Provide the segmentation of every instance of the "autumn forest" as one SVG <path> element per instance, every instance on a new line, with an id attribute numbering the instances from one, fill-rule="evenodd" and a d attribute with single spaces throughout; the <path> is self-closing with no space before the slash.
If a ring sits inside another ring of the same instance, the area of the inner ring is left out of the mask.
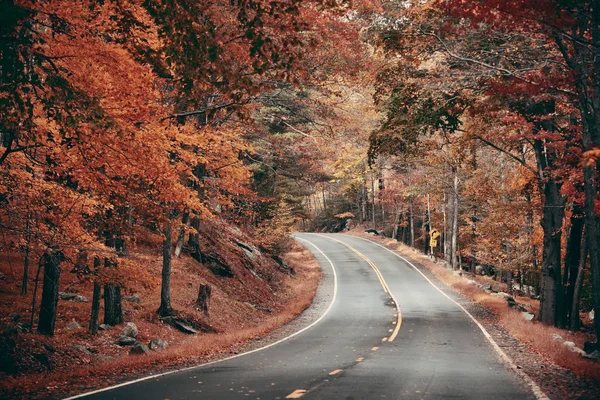
<path id="1" fill-rule="evenodd" d="M 231 320 L 258 330 L 230 340 L 239 343 L 293 318 L 310 303 L 318 275 L 295 264 L 292 232 L 354 232 L 390 238 L 413 248 L 455 273 L 486 277 L 534 303 L 534 323 L 586 335 L 595 350 L 600 332 L 600 289 L 600 0 L 384 0 L 234 0 L 230 1 L 148 0 L 141 1 L 1 0 L 0 9 L 0 376 L 4 376 L 0 394 L 45 397 L 64 366 L 100 363 L 94 354 L 72 355 L 71 340 L 100 345 L 104 334 L 129 320 L 148 333 L 167 325 L 183 337 L 186 329 L 206 335 L 233 335 Z M 49 375 L 38 385 L 16 391 L 20 377 L 42 372 Z M 290 313 L 267 325 L 270 313 Z M 139 366 L 124 360 L 117 368 L 133 370 Z M 182 351 L 167 356 L 174 366 Z M 118 361 L 120 347 L 109 356 Z"/>

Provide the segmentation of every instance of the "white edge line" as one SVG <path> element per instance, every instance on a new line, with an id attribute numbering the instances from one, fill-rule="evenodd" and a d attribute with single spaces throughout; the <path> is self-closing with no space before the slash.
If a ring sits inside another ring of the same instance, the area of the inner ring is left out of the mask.
<path id="1" fill-rule="evenodd" d="M 394 251 L 372 240 L 352 235 L 346 235 L 353 237 L 372 243 L 384 249 L 403 260 L 419 273 L 426 280 L 444 296 L 455 304 L 470 317 L 470 318 L 480 329 L 492 346 L 502 359 L 505 362 L 515 371 L 515 373 L 525 380 L 530 387 L 533 393 L 538 400 L 549 400 L 549 398 L 542 390 L 532 378 L 523 371 L 519 369 L 510 357 L 502 350 L 489 333 L 477 319 L 467 310 L 460 304 L 445 293 L 437 286 L 413 264 L 405 258 Z"/>
<path id="2" fill-rule="evenodd" d="M 306 242 L 315 248 L 328 261 L 332 268 L 334 279 L 334 287 L 332 299 L 328 307 L 322 315 L 314 322 L 300 330 L 290 335 L 275 342 L 257 349 L 238 354 L 222 359 L 209 362 L 206 363 L 153 375 L 148 376 L 134 380 L 125 382 L 105 388 L 76 395 L 69 397 L 63 399 L 65 400 L 69 400 L 81 398 L 103 392 L 112 390 L 121 387 L 130 385 L 144 381 L 194 369 L 200 368 L 230 360 L 247 355 L 261 351 L 279 344 L 292 338 L 302 333 L 318 324 L 331 310 L 337 298 L 338 286 L 338 280 L 336 271 L 333 263 L 330 258 L 326 256 L 322 250 L 311 242 L 305 239 L 294 237 L 294 239 Z"/>
<path id="3" fill-rule="evenodd" d="M 396 327 L 394 329 L 394 333 L 389 337 L 391 338 L 390 342 L 394 341 L 398 334 L 400 329 L 401 323 L 402 314 L 400 305 L 391 290 L 384 277 L 382 272 L 376 267 L 384 283 L 387 288 L 388 293 L 396 305 L 397 317 Z M 313 234 L 315 235 L 330 239 L 330 240 L 337 241 L 337 240 L 325 235 L 319 234 Z M 338 241 L 345 244 L 351 250 L 352 250 L 351 246 L 341 241 Z M 373 261 L 369 259 L 370 262 L 374 265 Z M 364 257 L 368 259 L 368 257 L 363 254 Z"/>

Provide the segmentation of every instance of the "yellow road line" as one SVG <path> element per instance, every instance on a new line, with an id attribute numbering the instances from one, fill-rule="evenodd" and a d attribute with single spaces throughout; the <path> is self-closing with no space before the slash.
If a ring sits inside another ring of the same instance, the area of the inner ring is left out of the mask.
<path id="1" fill-rule="evenodd" d="M 362 357 L 357 358 L 355 361 L 357 362 L 361 362 L 365 359 Z"/>
<path id="2" fill-rule="evenodd" d="M 344 370 L 340 369 L 335 369 L 337 370 L 332 371 L 327 375 L 332 376 L 333 376 L 338 374 L 342 372 Z"/>
<path id="3" fill-rule="evenodd" d="M 379 347 L 374 347 L 370 350 L 373 351 L 377 351 Z"/>
<path id="4" fill-rule="evenodd" d="M 302 397 L 306 392 L 306 390 L 301 389 L 297 389 L 299 390 L 296 390 L 287 396 L 286 395 L 286 399 L 296 399 Z"/>
<path id="5" fill-rule="evenodd" d="M 396 338 L 399 332 L 402 320 L 401 310 L 399 304 L 391 292 L 382 274 L 376 265 L 369 259 L 363 254 L 353 247 L 348 244 L 344 242 L 325 235 L 317 234 L 316 235 L 335 241 L 343 245 L 355 253 L 369 264 L 375 272 L 384 290 L 384 292 L 389 294 L 394 302 L 396 306 L 397 312 L 397 323 L 395 320 L 394 323 L 396 325 L 394 330 L 388 341 L 391 342 Z"/>

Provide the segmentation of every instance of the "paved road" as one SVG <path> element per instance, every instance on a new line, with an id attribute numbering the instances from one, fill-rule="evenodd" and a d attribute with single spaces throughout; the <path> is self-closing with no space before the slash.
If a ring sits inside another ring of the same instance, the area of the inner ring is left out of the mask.
<path id="1" fill-rule="evenodd" d="M 337 279 L 336 296 L 325 316 L 313 326 L 289 339 L 263 350 L 225 361 L 147 380 L 93 394 L 87 398 L 108 399 L 277 399 L 292 398 L 313 399 L 399 399 L 460 398 L 483 399 L 529 399 L 534 397 L 501 361 L 479 329 L 460 308 L 432 286 L 416 271 L 391 253 L 368 241 L 345 235 L 298 234 L 298 238 L 310 249 L 322 265 L 323 273 Z M 397 301 L 401 309 L 400 319 L 393 299 Z"/>

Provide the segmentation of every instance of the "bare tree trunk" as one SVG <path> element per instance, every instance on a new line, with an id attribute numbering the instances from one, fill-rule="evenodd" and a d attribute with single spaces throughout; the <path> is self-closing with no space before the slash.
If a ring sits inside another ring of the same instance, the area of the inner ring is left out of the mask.
<path id="1" fill-rule="evenodd" d="M 63 257 L 62 252 L 55 250 L 48 250 L 43 256 L 44 273 L 43 280 L 42 299 L 40 307 L 40 313 L 38 323 L 38 332 L 44 335 L 53 336 L 55 328 L 58 299 L 60 272 L 60 265 Z"/>
<path id="2" fill-rule="evenodd" d="M 30 229 L 30 214 L 28 214 L 26 224 L 25 244 L 24 255 L 24 268 L 22 282 L 21 295 L 26 295 L 28 290 L 28 273 L 29 267 L 30 245 L 31 236 Z"/>
<path id="3" fill-rule="evenodd" d="M 457 167 L 452 166 L 453 179 L 452 214 L 451 240 L 450 257 L 451 261 L 450 263 L 453 270 L 457 269 L 458 235 L 458 211 L 459 207 L 458 194 L 458 172 Z"/>
<path id="4" fill-rule="evenodd" d="M 546 325 L 554 325 L 558 323 L 557 314 L 558 309 L 557 304 L 562 300 L 561 281 L 561 249 L 562 223 L 564 215 L 564 208 L 565 200 L 561 195 L 559 186 L 555 181 L 550 180 L 544 184 L 544 204 L 543 217 L 541 222 L 544 232 L 544 254 L 542 268 L 542 281 L 539 320 Z"/>
<path id="5" fill-rule="evenodd" d="M 584 229 L 582 237 L 582 241 L 580 247 L 580 255 L 577 276 L 574 288 L 573 298 L 571 306 L 570 325 L 570 331 L 578 331 L 580 328 L 580 320 L 579 316 L 580 308 L 580 295 L 583 284 L 587 254 L 586 234 Z"/>
<path id="6" fill-rule="evenodd" d="M 413 199 L 411 197 L 409 204 L 409 215 L 410 235 L 410 247 L 414 247 L 415 238 L 414 223 L 413 203 Z"/>
<path id="7" fill-rule="evenodd" d="M 574 290 L 578 273 L 579 263 L 579 259 L 581 252 L 581 247 L 584 225 L 584 217 L 580 206 L 575 206 L 571 218 L 570 230 L 567 242 L 564 271 L 562 285 L 563 300 L 559 305 L 559 309 L 557 310 L 558 318 L 557 325 L 562 328 L 568 328 L 570 325 L 570 313 L 572 309 Z"/>
<path id="8" fill-rule="evenodd" d="M 446 194 L 444 190 L 443 197 L 443 207 L 442 211 L 443 215 L 443 246 L 444 258 L 448 263 L 449 261 L 448 240 L 447 217 L 447 203 Z"/>
<path id="9" fill-rule="evenodd" d="M 101 292 L 101 287 L 97 280 L 94 281 L 91 309 L 91 312 L 89 324 L 89 331 L 92 335 L 96 335 L 98 330 L 98 322 L 100 310 Z M 94 273 L 97 273 L 99 268 L 100 268 L 101 262 L 99 257 L 94 257 Z"/>
<path id="10" fill-rule="evenodd" d="M 113 326 L 123 323 L 122 303 L 121 294 L 121 287 L 115 284 L 104 284 L 104 323 Z M 104 263 L 106 268 L 111 268 L 116 267 L 116 261 L 106 258 Z"/>
<path id="11" fill-rule="evenodd" d="M 211 289 L 210 285 L 206 284 L 200 284 L 199 291 L 197 299 L 197 303 L 204 313 L 208 316 L 209 312 L 209 305 L 211 293 Z"/>
<path id="12" fill-rule="evenodd" d="M 161 303 L 157 313 L 161 316 L 166 316 L 171 315 L 173 311 L 171 306 L 170 287 L 171 270 L 172 250 L 172 224 L 170 220 L 166 222 L 164 231 L 165 239 L 163 243 L 163 260 L 162 275 L 161 298 Z"/>
<path id="13" fill-rule="evenodd" d="M 371 190 L 372 210 L 372 217 L 373 229 L 376 229 L 376 210 L 375 195 L 375 191 L 374 174 L 372 169 L 371 172 Z"/>

